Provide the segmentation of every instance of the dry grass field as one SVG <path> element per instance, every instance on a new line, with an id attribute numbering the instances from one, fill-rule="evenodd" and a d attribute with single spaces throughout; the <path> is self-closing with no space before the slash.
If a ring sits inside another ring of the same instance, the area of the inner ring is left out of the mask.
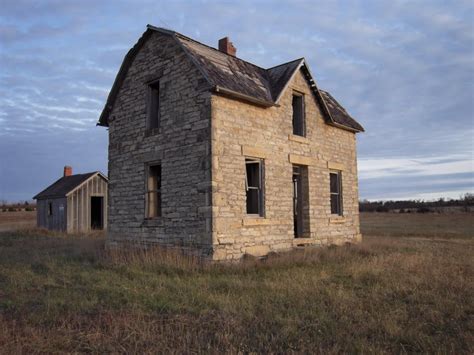
<path id="1" fill-rule="evenodd" d="M 36 211 L 24 211 L 8 212 L 4 212 L 0 211 L 0 232 L 11 230 L 28 229 L 34 228 L 36 225 Z"/>
<path id="2" fill-rule="evenodd" d="M 310 248 L 268 258 L 264 261 L 248 260 L 236 265 L 210 265 L 169 252 L 159 251 L 121 253 L 105 251 L 103 237 L 70 237 L 33 230 L 0 233 L 0 353 L 136 353 L 177 352 L 186 353 L 247 352 L 280 353 L 295 352 L 318 353 L 398 353 L 415 352 L 469 354 L 474 352 L 474 264 L 473 215 L 398 214 L 366 214 L 361 217 L 364 240 L 361 244 L 316 249 Z"/>

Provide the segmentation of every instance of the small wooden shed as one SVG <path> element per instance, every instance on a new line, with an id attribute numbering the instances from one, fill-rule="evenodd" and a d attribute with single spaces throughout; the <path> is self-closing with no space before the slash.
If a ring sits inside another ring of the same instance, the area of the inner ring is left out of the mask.
<path id="1" fill-rule="evenodd" d="M 78 232 L 87 232 L 93 230 L 107 229 L 107 214 L 108 178 L 99 171 L 82 174 L 72 174 L 72 168 L 65 165 L 63 177 L 32 198 L 37 199 L 37 226 L 43 228 L 54 230 L 66 231 L 67 233 Z"/>

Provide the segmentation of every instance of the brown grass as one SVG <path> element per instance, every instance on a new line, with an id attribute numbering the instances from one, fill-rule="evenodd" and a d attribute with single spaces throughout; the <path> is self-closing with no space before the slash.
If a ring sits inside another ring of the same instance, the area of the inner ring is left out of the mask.
<path id="1" fill-rule="evenodd" d="M 26 229 L 35 227 L 36 223 L 36 211 L 19 211 L 11 212 L 5 211 L 7 212 L 0 211 L 0 232 L 8 231 L 11 230 Z"/>
<path id="2" fill-rule="evenodd" d="M 152 249 L 147 251 L 105 251 L 103 238 L 75 238 L 35 231 L 0 234 L 0 353 L 118 352 L 122 353 L 191 352 L 205 353 L 214 352 L 302 352 L 321 353 L 362 352 L 389 353 L 414 352 L 445 353 L 473 353 L 474 280 L 473 243 L 462 226 L 468 215 L 459 216 L 456 225 L 442 217 L 417 215 L 419 223 L 434 226 L 423 233 L 416 228 L 417 237 L 408 237 L 398 231 L 416 223 L 412 219 L 407 222 L 396 215 L 362 215 L 362 221 L 366 236 L 362 244 L 317 249 L 309 248 L 271 257 L 263 261 L 249 260 L 233 265 L 209 265 L 171 250 Z M 393 232 L 382 237 L 375 234 L 382 222 Z M 438 232 L 439 228 L 454 231 L 445 239 Z"/>

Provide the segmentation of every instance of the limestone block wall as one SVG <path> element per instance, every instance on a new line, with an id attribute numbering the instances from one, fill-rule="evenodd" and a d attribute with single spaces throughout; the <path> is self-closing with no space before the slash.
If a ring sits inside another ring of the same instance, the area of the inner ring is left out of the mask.
<path id="1" fill-rule="evenodd" d="M 273 251 L 285 250 L 300 244 L 315 244 L 320 245 L 335 244 L 360 240 L 358 202 L 358 190 L 355 133 L 327 125 L 306 81 L 301 73 L 297 73 L 282 97 L 279 107 L 263 108 L 247 104 L 221 96 L 212 96 L 212 228 L 213 258 L 217 260 L 239 258 L 245 253 L 260 255 Z M 294 239 L 293 208 L 292 163 L 307 166 L 309 190 L 309 229 L 305 238 Z M 256 218 L 246 215 L 245 157 L 263 158 L 265 175 L 265 216 Z M 305 95 L 306 137 L 292 136 L 292 100 L 293 90 Z M 331 169 L 342 170 L 343 216 L 331 215 L 329 173 Z"/>
<path id="2" fill-rule="evenodd" d="M 208 255 L 212 248 L 211 219 L 211 200 L 210 181 L 211 177 L 210 138 L 210 92 L 204 88 L 202 76 L 172 37 L 155 32 L 145 43 L 136 56 L 121 87 L 109 120 L 109 188 L 108 241 L 111 245 L 126 241 L 187 247 L 203 255 Z M 150 163 L 161 163 L 162 185 L 162 218 L 145 219 L 146 166 Z M 159 79 L 160 103 L 160 129 L 151 130 L 146 129 L 147 107 L 147 83 Z"/>

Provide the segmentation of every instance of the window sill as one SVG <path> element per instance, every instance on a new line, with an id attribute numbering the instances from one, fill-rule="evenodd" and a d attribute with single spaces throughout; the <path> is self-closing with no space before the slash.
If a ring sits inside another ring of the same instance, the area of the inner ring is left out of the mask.
<path id="1" fill-rule="evenodd" d="M 329 218 L 329 223 L 332 224 L 341 224 L 346 222 L 346 218 L 344 216 L 334 215 Z"/>
<path id="2" fill-rule="evenodd" d="M 305 144 L 309 144 L 309 141 L 307 137 L 303 136 L 296 135 L 292 134 L 289 134 L 288 137 L 289 140 Z"/>
<path id="3" fill-rule="evenodd" d="M 161 129 L 159 128 L 147 128 L 145 132 L 145 137 L 153 136 L 157 135 L 161 133 Z"/>
<path id="4" fill-rule="evenodd" d="M 314 244 L 315 242 L 316 241 L 312 238 L 306 237 L 297 237 L 299 238 L 294 238 L 292 242 L 293 244 L 293 246 L 301 246 L 310 244 Z"/>
<path id="5" fill-rule="evenodd" d="M 250 217 L 244 218 L 242 220 L 242 226 L 253 226 L 268 225 L 272 222 L 270 220 L 265 218 L 266 217 L 260 217 L 256 216 L 254 217 L 248 216 Z"/>

